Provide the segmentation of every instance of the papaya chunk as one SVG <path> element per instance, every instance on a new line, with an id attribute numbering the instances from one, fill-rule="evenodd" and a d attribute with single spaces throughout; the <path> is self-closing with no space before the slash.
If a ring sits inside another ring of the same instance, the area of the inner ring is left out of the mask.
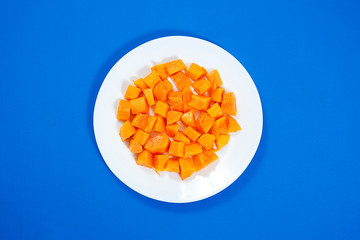
<path id="1" fill-rule="evenodd" d="M 121 121 L 125 121 L 129 120 L 131 115 L 130 106 L 130 102 L 124 100 L 120 100 L 119 102 L 117 114 L 117 119 Z"/>
<path id="2" fill-rule="evenodd" d="M 170 75 L 172 75 L 178 72 L 186 69 L 186 66 L 181 59 L 177 59 L 179 60 L 176 60 L 169 62 L 165 64 L 167 73 Z"/>
<path id="3" fill-rule="evenodd" d="M 166 134 L 162 134 L 152 138 L 150 137 L 147 141 L 145 145 L 145 149 L 150 151 L 152 153 L 164 153 L 168 150 L 170 142 L 169 138 Z"/>

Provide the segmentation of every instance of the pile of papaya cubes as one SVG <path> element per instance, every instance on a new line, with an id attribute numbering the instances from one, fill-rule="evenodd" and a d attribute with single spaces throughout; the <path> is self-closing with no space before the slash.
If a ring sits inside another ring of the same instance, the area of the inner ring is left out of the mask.
<path id="1" fill-rule="evenodd" d="M 137 154 L 136 164 L 147 167 L 153 168 L 157 171 L 178 172 L 183 180 L 218 159 L 216 152 L 226 145 L 230 139 L 229 133 L 241 130 L 240 126 L 233 117 L 237 113 L 235 96 L 233 92 L 227 92 L 221 87 L 223 83 L 217 70 L 209 71 L 193 62 L 188 69 L 181 59 L 166 63 L 157 65 L 151 68 L 151 73 L 144 78 L 134 80 L 134 85 L 129 85 L 124 96 L 125 100 L 120 100 L 117 115 L 117 120 L 124 121 L 119 134 L 122 140 L 128 142 L 130 151 Z"/>

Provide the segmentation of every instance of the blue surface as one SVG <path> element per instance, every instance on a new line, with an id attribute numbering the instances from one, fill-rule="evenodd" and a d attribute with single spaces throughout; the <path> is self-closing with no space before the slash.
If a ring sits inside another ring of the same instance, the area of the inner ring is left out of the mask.
<path id="1" fill-rule="evenodd" d="M 0 99 L 1 164 L 0 169 L 0 239 L 192 239 L 327 239 L 360 239 L 360 159 L 359 155 L 360 131 L 359 69 L 360 65 L 360 5 L 358 1 L 267 1 L 230 2 L 186 1 L 179 2 L 161 1 L 97 1 L 58 1 L 0 1 L 0 70 L 1 74 Z M 92 119 L 94 103 L 100 86 L 110 68 L 128 51 L 146 41 L 168 35 L 185 35 L 203 38 L 221 46 L 234 55 L 249 72 L 258 88 L 263 103 L 264 119 L 263 137 L 255 157 L 243 175 L 226 190 L 206 200 L 188 204 L 168 204 L 146 198 L 129 189 L 110 172 L 100 155 L 93 134 Z"/>

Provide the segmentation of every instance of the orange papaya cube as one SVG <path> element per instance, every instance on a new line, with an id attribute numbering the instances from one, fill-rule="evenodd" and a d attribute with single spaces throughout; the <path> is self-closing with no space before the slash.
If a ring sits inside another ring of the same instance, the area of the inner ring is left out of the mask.
<path id="1" fill-rule="evenodd" d="M 179 157 L 183 157 L 184 155 L 184 151 L 185 143 L 181 142 L 173 141 L 171 141 L 169 149 L 169 156 Z"/>
<path id="2" fill-rule="evenodd" d="M 139 165 L 144 166 L 150 168 L 154 167 L 153 166 L 153 157 L 151 153 L 149 151 L 145 150 L 144 151 L 139 154 L 138 153 L 137 162 L 135 162 Z"/>
<path id="3" fill-rule="evenodd" d="M 164 80 L 157 84 L 154 88 L 153 94 L 154 94 L 155 99 L 160 101 L 165 102 L 167 101 L 168 95 L 173 89 L 173 85 L 167 80 Z"/>
<path id="4" fill-rule="evenodd" d="M 217 88 L 215 89 L 211 89 L 210 92 L 211 99 L 214 103 L 215 102 L 221 103 L 222 101 L 223 95 L 225 91 L 224 88 Z"/>
<path id="5" fill-rule="evenodd" d="M 156 115 L 157 114 L 165 118 L 167 117 L 167 114 L 170 109 L 169 105 L 167 103 L 160 101 L 158 101 L 156 105 L 156 106 L 154 111 Z"/>
<path id="6" fill-rule="evenodd" d="M 168 75 L 167 73 L 165 64 L 158 64 L 151 68 L 152 71 L 156 71 L 160 76 L 160 77 L 162 80 L 166 80 L 168 79 Z"/>
<path id="7" fill-rule="evenodd" d="M 184 87 L 182 91 L 181 89 L 181 91 L 183 95 L 183 112 L 187 112 L 188 111 L 192 109 L 188 106 L 188 104 L 191 100 L 191 95 L 192 97 L 193 93 L 189 87 L 185 87 L 185 89 Z"/>
<path id="8" fill-rule="evenodd" d="M 214 135 L 216 137 L 223 134 L 227 134 L 228 132 L 228 120 L 225 116 L 216 120 L 213 125 L 210 131 L 210 133 Z"/>
<path id="9" fill-rule="evenodd" d="M 143 146 L 146 142 L 149 137 L 149 134 L 146 132 L 140 129 L 137 129 L 136 133 L 134 134 L 132 138 Z"/>
<path id="10" fill-rule="evenodd" d="M 221 107 L 224 113 L 226 114 L 235 116 L 237 112 L 236 105 L 236 101 L 235 94 L 232 92 L 228 92 L 230 93 L 225 93 L 223 94 L 223 98 L 221 103 Z"/>
<path id="11" fill-rule="evenodd" d="M 195 92 L 199 94 L 200 95 L 202 95 L 210 89 L 212 85 L 211 85 L 210 81 L 206 80 L 208 79 L 202 78 L 201 79 L 192 83 L 192 87 L 194 88 Z"/>
<path id="12" fill-rule="evenodd" d="M 215 141 L 217 149 L 218 150 L 222 149 L 229 141 L 230 139 L 230 135 L 228 134 L 224 134 L 222 135 L 218 135 L 220 136 L 216 137 L 216 141 Z"/>
<path id="13" fill-rule="evenodd" d="M 190 87 L 192 83 L 190 79 L 182 72 L 181 71 L 171 76 L 171 77 L 175 83 L 176 87 L 181 91 L 186 87 Z"/>
<path id="14" fill-rule="evenodd" d="M 141 114 L 137 114 L 134 118 L 131 123 L 132 126 L 139 128 L 144 131 L 146 132 L 150 132 L 152 129 L 156 121 L 156 117 L 148 115 Z"/>
<path id="15" fill-rule="evenodd" d="M 190 143 L 191 141 L 183 132 L 179 131 L 178 131 L 173 138 L 174 138 L 174 140 L 185 143 Z"/>
<path id="16" fill-rule="evenodd" d="M 202 169 L 206 166 L 218 159 L 218 156 L 215 154 L 215 150 L 213 149 L 209 149 L 211 150 L 207 150 L 202 153 L 199 154 L 192 157 L 193 158 L 193 162 L 196 169 L 196 171 L 198 171 Z"/>
<path id="17" fill-rule="evenodd" d="M 132 100 L 130 100 L 130 104 L 131 112 L 133 114 L 144 113 L 148 113 L 149 111 L 149 107 L 145 98 L 146 97 L 140 97 Z"/>
<path id="18" fill-rule="evenodd" d="M 166 167 L 166 171 L 171 172 L 175 172 L 180 173 L 179 161 L 177 159 L 171 158 L 170 158 L 167 163 Z"/>
<path id="19" fill-rule="evenodd" d="M 165 153 L 168 149 L 170 142 L 169 138 L 166 134 L 162 134 L 155 137 L 150 137 L 147 141 L 145 145 L 145 149 L 150 151 L 152 153 Z"/>
<path id="20" fill-rule="evenodd" d="M 157 119 L 153 127 L 153 130 L 157 132 L 164 133 L 166 129 L 165 126 L 166 128 L 166 123 L 165 118 L 164 118 L 160 116 L 156 116 Z"/>
<path id="21" fill-rule="evenodd" d="M 130 102 L 129 102 L 125 100 L 120 100 L 119 102 L 117 114 L 117 119 L 121 121 L 125 121 L 129 120 L 131 115 L 130 108 Z"/>
<path id="22" fill-rule="evenodd" d="M 198 110 L 202 110 L 206 111 L 209 107 L 209 106 L 211 99 L 212 98 L 208 97 L 197 95 L 193 94 L 195 95 L 190 96 L 192 97 L 190 102 L 188 102 L 188 106 L 194 109 Z"/>
<path id="23" fill-rule="evenodd" d="M 195 118 L 194 114 L 192 110 L 191 110 L 187 112 L 182 115 L 181 118 L 182 123 L 187 126 L 195 127 Z"/>
<path id="24" fill-rule="evenodd" d="M 152 106 L 155 105 L 155 102 L 153 94 L 153 90 L 151 89 L 144 89 L 143 92 L 148 104 L 148 106 Z"/>
<path id="25" fill-rule="evenodd" d="M 170 137 L 175 137 L 175 136 L 179 129 L 179 125 L 177 123 L 173 123 L 175 124 L 166 125 L 166 134 Z"/>
<path id="26" fill-rule="evenodd" d="M 171 124 L 175 123 L 180 120 L 181 117 L 183 113 L 178 111 L 170 111 L 172 110 L 168 111 L 167 116 L 167 123 L 168 125 Z"/>
<path id="27" fill-rule="evenodd" d="M 217 151 L 214 149 L 208 149 L 210 150 L 206 150 L 204 153 L 210 158 L 206 159 L 208 160 L 207 162 L 203 162 L 204 165 L 207 165 L 216 160 L 219 159 L 219 158 L 215 152 Z"/>
<path id="28" fill-rule="evenodd" d="M 153 159 L 153 163 L 154 167 L 157 171 L 164 171 L 166 168 L 167 163 L 169 159 L 169 156 L 165 155 L 154 155 Z"/>
<path id="29" fill-rule="evenodd" d="M 185 149 L 184 156 L 185 158 L 188 157 L 196 155 L 203 152 L 202 146 L 199 143 L 195 142 L 194 143 L 190 143 L 185 145 Z"/>
<path id="30" fill-rule="evenodd" d="M 141 153 L 143 150 L 143 148 L 141 144 L 135 140 L 131 139 L 129 143 L 129 150 L 133 153 Z"/>
<path id="31" fill-rule="evenodd" d="M 143 79 L 147 86 L 152 89 L 153 88 L 160 82 L 162 81 L 158 73 L 153 71 L 154 72 L 152 72 Z"/>
<path id="32" fill-rule="evenodd" d="M 181 59 L 177 59 L 179 60 L 170 61 L 172 62 L 165 63 L 167 73 L 170 75 L 172 75 L 180 71 L 185 70 L 186 70 L 186 66 Z"/>
<path id="33" fill-rule="evenodd" d="M 169 101 L 172 109 L 174 111 L 183 111 L 183 96 L 182 92 L 178 91 L 173 91 L 169 93 L 168 98 Z"/>
<path id="34" fill-rule="evenodd" d="M 229 120 L 228 125 L 228 133 L 235 132 L 239 130 L 241 130 L 241 127 L 238 123 L 233 117 L 229 116 L 227 117 L 229 117 L 228 122 Z"/>
<path id="35" fill-rule="evenodd" d="M 180 160 L 179 158 L 180 171 L 180 175 L 182 179 L 183 180 L 191 176 L 196 170 L 195 166 L 194 165 L 193 160 L 190 158 L 181 158 Z"/>
<path id="36" fill-rule="evenodd" d="M 201 134 L 195 130 L 195 129 L 190 126 L 189 126 L 184 130 L 184 134 L 190 139 L 195 142 L 200 136 Z"/>
<path id="37" fill-rule="evenodd" d="M 215 119 L 217 119 L 225 115 L 224 114 L 224 113 L 221 108 L 219 104 L 217 103 L 214 104 L 214 105 L 210 107 L 207 111 L 209 115 Z"/>
<path id="38" fill-rule="evenodd" d="M 129 85 L 126 91 L 124 98 L 130 100 L 138 98 L 142 90 L 141 89 L 131 85 Z"/>
<path id="39" fill-rule="evenodd" d="M 197 119 L 196 119 L 195 123 L 196 127 L 199 132 L 204 134 L 208 132 L 211 128 L 213 124 L 215 121 L 216 120 L 212 117 L 206 112 L 201 112 Z"/>
<path id="40" fill-rule="evenodd" d="M 137 88 L 141 89 L 145 89 L 148 88 L 148 87 L 144 81 L 143 78 L 140 78 L 136 80 L 133 80 L 133 82 Z"/>
<path id="41" fill-rule="evenodd" d="M 187 68 L 186 74 L 188 77 L 195 81 L 199 79 L 205 75 L 207 73 L 205 69 L 194 63 L 192 63 L 188 69 Z"/>
<path id="42" fill-rule="evenodd" d="M 123 141 L 124 141 L 130 137 L 134 134 L 135 134 L 136 130 L 131 124 L 129 120 L 125 122 L 124 123 L 121 128 L 119 134 L 122 140 Z"/>
<path id="43" fill-rule="evenodd" d="M 214 135 L 210 134 L 204 134 L 200 136 L 197 141 L 198 142 L 207 150 L 211 149 L 212 148 L 213 148 L 216 137 Z"/>
<path id="44" fill-rule="evenodd" d="M 214 89 L 215 89 L 221 86 L 223 83 L 218 72 L 219 71 L 215 69 L 215 70 L 212 71 L 206 74 L 207 79 L 211 82 L 213 90 Z"/>
<path id="45" fill-rule="evenodd" d="M 196 169 L 196 171 L 198 171 L 205 167 L 219 158 L 218 157 L 212 150 L 215 150 L 213 149 L 210 150 L 207 150 L 202 153 L 199 154 L 192 157 L 193 158 L 193 162 Z"/>
<path id="46" fill-rule="evenodd" d="M 202 153 L 199 154 L 194 156 L 192 156 L 193 162 L 196 172 L 200 171 L 200 170 L 205 167 L 202 164 L 200 157 L 202 157 L 205 155 Z"/>

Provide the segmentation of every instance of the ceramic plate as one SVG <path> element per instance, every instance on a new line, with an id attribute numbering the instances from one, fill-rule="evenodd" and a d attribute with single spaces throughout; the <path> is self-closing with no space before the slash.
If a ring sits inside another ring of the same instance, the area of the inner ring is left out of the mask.
<path id="1" fill-rule="evenodd" d="M 225 50 L 210 42 L 196 38 L 180 36 L 171 36 L 153 40 L 143 44 L 134 49 L 121 58 L 112 68 L 106 77 L 98 93 L 94 111 L 94 128 L 96 140 L 103 159 L 114 174 L 126 185 L 137 192 L 152 199 L 168 202 L 181 203 L 197 201 L 211 196 L 223 190 L 236 180 L 244 171 L 252 159 L 257 149 L 261 137 L 263 121 L 261 101 L 255 85 L 250 76 L 238 60 Z M 238 113 L 236 118 L 243 130 L 231 134 L 231 138 L 228 144 L 218 152 L 219 159 L 200 171 L 182 181 L 178 173 L 160 172 L 160 176 L 153 170 L 136 164 L 134 155 L 130 152 L 126 143 L 122 142 L 119 136 L 119 131 L 122 124 L 116 118 L 116 113 L 119 100 L 123 99 L 127 86 L 133 82 L 130 81 L 145 76 L 151 72 L 150 67 L 156 64 L 181 58 L 188 67 L 193 62 L 205 67 L 207 70 L 218 69 L 226 91 L 233 91 L 236 96 Z"/>

